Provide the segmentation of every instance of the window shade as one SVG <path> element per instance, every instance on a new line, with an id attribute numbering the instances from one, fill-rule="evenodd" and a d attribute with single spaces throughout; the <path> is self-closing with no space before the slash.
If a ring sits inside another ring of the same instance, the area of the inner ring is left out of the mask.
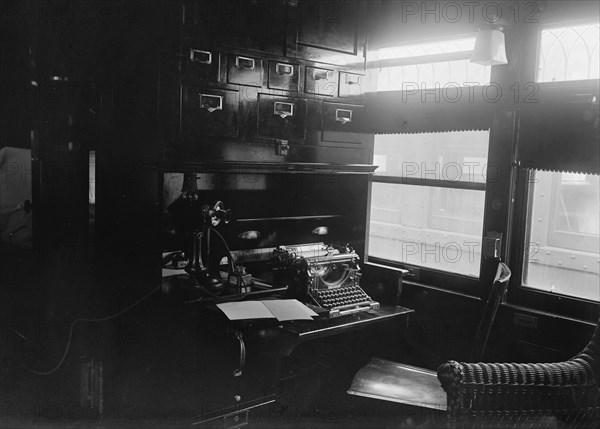
<path id="1" fill-rule="evenodd" d="M 517 158 L 522 167 L 540 170 L 596 174 L 600 174 L 600 156 L 598 98 L 598 93 L 584 93 L 578 94 L 572 90 L 569 94 L 556 92 L 550 95 L 540 94 L 540 102 L 523 108 L 519 114 L 519 133 Z"/>
<path id="2" fill-rule="evenodd" d="M 486 130 L 490 128 L 495 104 L 481 95 L 486 93 L 482 86 L 443 89 L 428 89 L 416 91 L 390 91 L 366 94 L 365 103 L 367 110 L 367 132 L 375 134 L 390 134 L 459 131 L 468 130 Z"/>

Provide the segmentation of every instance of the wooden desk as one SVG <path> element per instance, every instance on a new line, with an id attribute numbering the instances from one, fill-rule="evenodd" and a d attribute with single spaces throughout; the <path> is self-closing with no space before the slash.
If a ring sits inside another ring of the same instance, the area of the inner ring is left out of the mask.
<path id="1" fill-rule="evenodd" d="M 393 319 L 403 317 L 415 311 L 414 310 L 399 306 L 382 306 L 380 309 L 332 318 L 319 317 L 311 321 L 306 320 L 292 321 L 283 324 L 283 330 L 284 332 L 302 340 L 308 340 L 330 336 L 348 332 L 364 328 L 373 324 L 387 321 Z"/>
<path id="2" fill-rule="evenodd" d="M 313 320 L 299 320 L 280 323 L 269 319 L 261 319 L 238 321 L 224 321 L 225 317 L 215 307 L 213 316 L 218 317 L 229 326 L 229 332 L 241 333 L 244 341 L 248 340 L 246 346 L 248 359 L 241 376 L 231 380 L 231 398 L 238 393 L 243 398 L 241 402 L 196 417 L 195 422 L 200 428 L 209 427 L 214 424 L 221 425 L 236 418 L 246 421 L 248 417 L 248 411 L 259 413 L 258 408 L 270 404 L 275 400 L 280 403 L 287 401 L 276 392 L 282 390 L 280 383 L 285 379 L 290 381 L 290 374 L 288 370 L 292 370 L 292 378 L 305 376 L 307 369 L 320 366 L 301 359 L 296 359 L 297 353 L 305 356 L 306 349 L 298 350 L 306 347 L 310 350 L 314 348 L 327 353 L 322 347 L 337 348 L 336 341 L 347 333 L 360 333 L 363 329 L 372 328 L 379 324 L 393 322 L 406 323 L 409 316 L 414 310 L 399 306 L 384 306 L 377 310 L 332 318 L 320 317 Z M 254 392 L 242 393 L 246 385 L 255 388 L 261 383 L 266 384 L 265 389 L 273 394 L 261 398 Z M 262 365 L 270 369 L 269 376 L 256 370 L 255 365 Z M 321 357 L 316 354 L 309 355 L 309 359 L 314 359 L 316 364 Z M 267 386 L 268 378 L 274 379 L 275 385 Z M 297 396 L 292 393 L 288 400 L 297 401 Z M 342 382 L 343 391 L 348 388 L 349 382 Z M 296 368 L 297 363 L 305 364 L 306 368 Z M 221 380 L 219 384 L 224 387 L 228 380 Z M 349 363 L 346 359 L 341 365 Z M 271 362 L 271 366 L 264 363 Z M 353 368 L 351 374 L 356 373 Z"/>

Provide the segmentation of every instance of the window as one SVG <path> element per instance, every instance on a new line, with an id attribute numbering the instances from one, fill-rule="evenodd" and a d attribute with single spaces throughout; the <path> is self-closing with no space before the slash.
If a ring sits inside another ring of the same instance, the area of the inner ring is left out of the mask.
<path id="1" fill-rule="evenodd" d="M 513 242 L 511 250 L 513 277 L 518 283 L 509 292 L 509 300 L 513 303 L 571 317 L 592 320 L 597 318 L 597 307 L 600 300 L 600 194 L 598 168 L 597 118 L 598 81 L 600 77 L 598 61 L 599 35 L 598 22 L 570 24 L 562 23 L 541 28 L 537 61 L 538 67 L 537 80 L 547 102 L 539 105 L 529 105 L 530 113 L 521 112 L 517 162 L 532 169 L 520 168 L 513 222 Z"/>
<path id="2" fill-rule="evenodd" d="M 478 85 L 483 85 L 490 82 L 491 67 L 470 63 L 470 58 L 475 42 L 475 37 L 412 45 L 408 45 L 392 48 L 384 48 L 375 53 L 375 57 L 379 62 L 392 61 L 398 63 L 387 67 L 378 68 L 377 85 L 377 91 L 404 90 L 408 88 L 415 89 L 442 87 L 449 84 L 461 86 Z M 444 60 L 440 62 L 440 55 L 444 55 Z"/>
<path id="3" fill-rule="evenodd" d="M 481 253 L 485 189 L 485 181 L 489 131 L 463 131 L 459 132 L 390 135 L 376 136 L 374 162 L 379 166 L 372 182 L 369 243 L 368 256 L 412 265 L 416 265 L 478 278 Z"/>
<path id="4" fill-rule="evenodd" d="M 411 265 L 477 279 L 480 274 L 480 266 L 488 154 L 489 130 L 470 131 L 426 132 L 409 134 L 376 135 L 374 145 L 374 164 L 379 165 L 372 179 L 368 249 L 368 258 L 399 265 Z M 409 90 L 489 84 L 492 67 L 469 63 L 469 59 L 473 50 L 475 37 L 380 49 L 375 56 L 377 64 L 387 64 L 377 70 L 377 91 Z"/>
<path id="5" fill-rule="evenodd" d="M 541 33 L 538 64 L 537 82 L 551 82 L 596 79 L 600 77 L 599 66 L 600 62 L 599 55 L 599 23 L 542 29 Z"/>
<path id="6" fill-rule="evenodd" d="M 599 275 L 600 257 L 600 199 L 599 176 L 593 175 L 537 171 L 532 177 L 530 188 L 530 201 L 528 205 L 528 235 L 526 243 L 523 277 L 523 282 L 526 287 L 551 293 L 596 301 L 600 301 L 600 279 Z"/>

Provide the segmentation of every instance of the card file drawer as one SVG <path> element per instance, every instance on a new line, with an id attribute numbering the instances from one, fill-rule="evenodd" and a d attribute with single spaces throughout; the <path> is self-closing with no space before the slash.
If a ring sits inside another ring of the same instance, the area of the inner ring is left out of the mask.
<path id="1" fill-rule="evenodd" d="M 227 82 L 231 84 L 260 87 L 263 85 L 263 59 L 241 55 L 228 55 L 227 78 Z"/>
<path id="2" fill-rule="evenodd" d="M 215 137 L 236 137 L 238 134 L 238 119 L 239 97 L 238 91 L 204 88 L 192 86 L 182 86 L 181 91 L 181 100 L 180 113 L 181 117 L 180 126 L 180 131 L 182 135 L 191 135 Z"/>
<path id="3" fill-rule="evenodd" d="M 276 89 L 297 92 L 299 89 L 299 78 L 300 68 L 298 64 L 275 61 L 269 61 L 268 78 L 268 89 Z"/>
<path id="4" fill-rule="evenodd" d="M 305 91 L 306 93 L 329 96 L 336 96 L 338 89 L 338 73 L 333 70 L 321 68 L 306 66 Z"/>
<path id="5" fill-rule="evenodd" d="M 343 72 L 340 72 L 339 77 L 339 98 L 350 97 L 354 97 L 361 96 L 364 91 L 364 76 L 359 74 Z"/>
<path id="6" fill-rule="evenodd" d="M 183 47 L 183 52 L 182 67 L 183 77 L 195 80 L 200 80 L 210 82 L 219 82 L 220 66 L 220 53 L 216 51 L 204 49 L 205 48 L 194 46 Z"/>
<path id="7" fill-rule="evenodd" d="M 276 96 L 265 94 L 258 94 L 258 136 L 281 139 L 304 139 L 305 135 L 306 117 L 306 112 L 307 108 L 306 99 L 300 98 Z"/>

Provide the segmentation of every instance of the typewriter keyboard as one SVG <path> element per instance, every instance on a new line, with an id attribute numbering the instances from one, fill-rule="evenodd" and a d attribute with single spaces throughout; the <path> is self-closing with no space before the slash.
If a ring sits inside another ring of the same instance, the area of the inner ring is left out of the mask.
<path id="1" fill-rule="evenodd" d="M 348 286 L 346 287 L 341 287 L 329 289 L 325 289 L 317 290 L 315 298 L 321 307 L 328 309 L 343 307 L 368 306 L 373 302 L 369 296 L 358 286 Z"/>

